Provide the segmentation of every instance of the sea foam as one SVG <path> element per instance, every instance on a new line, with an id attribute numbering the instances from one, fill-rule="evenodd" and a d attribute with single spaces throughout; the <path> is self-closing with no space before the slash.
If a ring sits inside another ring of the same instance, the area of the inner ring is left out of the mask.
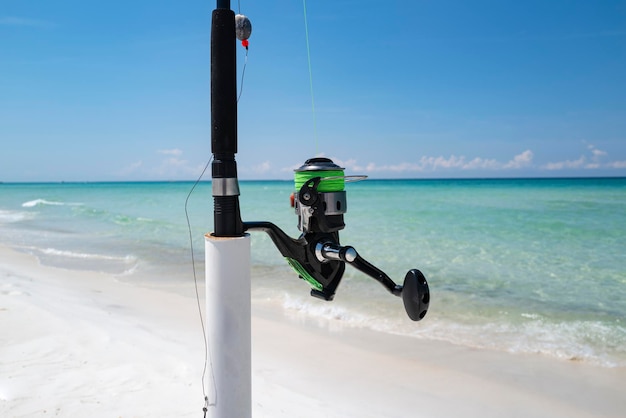
<path id="1" fill-rule="evenodd" d="M 79 206 L 83 203 L 69 202 L 63 202 L 51 201 L 44 199 L 36 199 L 22 203 L 22 207 L 29 208 L 40 206 Z"/>
<path id="2" fill-rule="evenodd" d="M 85 253 L 64 250 L 60 250 L 52 248 L 47 248 L 38 250 L 45 255 L 59 256 L 64 257 L 86 259 L 96 260 L 117 261 L 131 263 L 136 261 L 136 257 L 131 255 L 121 256 L 114 256 L 101 254 Z"/>
<path id="3" fill-rule="evenodd" d="M 28 212 L 24 212 L 5 210 L 0 210 L 0 223 L 11 223 L 18 222 L 34 218 L 33 217 L 33 214 Z"/>

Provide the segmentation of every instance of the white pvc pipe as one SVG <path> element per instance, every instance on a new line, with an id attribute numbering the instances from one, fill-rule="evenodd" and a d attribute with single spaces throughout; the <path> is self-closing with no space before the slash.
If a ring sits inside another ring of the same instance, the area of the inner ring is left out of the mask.
<path id="1" fill-rule="evenodd" d="M 215 418 L 251 418 L 251 320 L 250 267 L 251 240 L 249 234 L 235 238 L 219 238 L 205 234 L 207 336 L 209 352 L 208 369 L 206 375 L 209 401 L 208 416 Z"/>

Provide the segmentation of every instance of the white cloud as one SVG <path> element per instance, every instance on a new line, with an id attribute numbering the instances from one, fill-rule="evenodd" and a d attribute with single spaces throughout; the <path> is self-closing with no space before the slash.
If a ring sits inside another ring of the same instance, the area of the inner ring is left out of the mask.
<path id="1" fill-rule="evenodd" d="M 595 148 L 591 150 L 594 157 L 599 157 L 606 156 L 607 154 L 607 152 L 597 149 L 595 149 Z"/>
<path id="2" fill-rule="evenodd" d="M 174 157 L 163 160 L 162 168 L 163 167 L 182 167 L 186 165 L 187 165 L 188 161 Z"/>
<path id="3" fill-rule="evenodd" d="M 411 162 L 405 161 L 392 164 L 379 164 L 375 162 L 359 163 L 355 158 L 342 159 L 334 157 L 330 157 L 336 164 L 346 169 L 346 173 L 353 175 L 366 174 L 370 175 L 384 173 L 391 176 L 415 173 L 430 173 L 488 171 L 498 172 L 522 170 L 532 168 L 551 171 L 568 170 L 626 169 L 626 161 L 607 161 L 609 154 L 605 151 L 597 148 L 593 145 L 586 145 L 588 153 L 577 159 L 552 162 L 540 165 L 535 162 L 535 153 L 529 149 L 519 153 L 508 160 L 503 161 L 491 158 L 477 157 L 469 158 L 463 155 L 437 156 L 422 156 Z M 281 171 L 292 172 L 302 164 L 296 164 L 285 168 Z M 259 169 L 262 165 L 257 167 L 256 172 L 263 173 Z"/>
<path id="4" fill-rule="evenodd" d="M 584 168 L 585 164 L 586 164 L 586 160 L 585 156 L 581 156 L 578 160 L 568 160 L 557 162 L 550 162 L 543 166 L 544 169 L 551 170 L 573 169 L 577 169 Z"/>
<path id="5" fill-rule="evenodd" d="M 172 158 L 167 158 L 161 161 L 161 164 L 157 167 L 155 167 L 154 172 L 161 177 L 166 178 L 192 177 L 198 174 L 196 168 L 197 167 L 191 167 L 188 160 L 175 157 L 170 157 Z"/>
<path id="6" fill-rule="evenodd" d="M 526 150 L 520 154 L 516 155 L 512 160 L 505 164 L 503 168 L 508 169 L 518 169 L 530 166 L 532 162 L 534 155 L 531 150 Z"/>
<path id="7" fill-rule="evenodd" d="M 367 173 L 380 172 L 406 173 L 411 172 L 429 172 L 451 170 L 511 170 L 524 168 L 532 165 L 534 155 L 532 151 L 527 150 L 515 156 L 509 161 L 505 163 L 492 159 L 477 157 L 470 159 L 464 156 L 460 156 L 452 155 L 448 157 L 440 156 L 423 156 L 415 162 L 404 162 L 388 165 L 378 165 L 372 162 L 365 165 L 358 164 L 356 160 L 352 159 L 344 161 L 337 159 L 332 159 L 339 165 L 355 172 L 359 171 Z"/>
<path id="8" fill-rule="evenodd" d="M 271 169 L 271 165 L 269 161 L 265 161 L 263 162 L 253 167 L 252 166 L 252 171 L 253 171 L 258 174 L 263 174 L 269 172 Z"/>
<path id="9" fill-rule="evenodd" d="M 485 159 L 477 157 L 460 167 L 467 170 L 476 169 L 498 169 L 499 164 L 496 160 L 492 159 Z"/>
<path id="10" fill-rule="evenodd" d="M 590 144 L 586 146 L 589 151 L 589 155 L 581 155 L 577 160 L 568 160 L 556 162 L 550 162 L 541 167 L 542 168 L 548 170 L 580 169 L 586 169 L 590 170 L 599 169 L 617 169 L 626 168 L 626 161 L 612 161 L 604 162 L 609 155 L 606 151 L 598 149 L 594 145 Z"/>
<path id="11" fill-rule="evenodd" d="M 177 178 L 181 176 L 188 176 L 193 174 L 195 169 L 189 166 L 188 160 L 179 158 L 183 154 L 183 150 L 177 149 L 168 149 L 158 150 L 157 153 L 171 157 L 162 160 L 160 165 L 154 168 L 154 173 L 160 177 L 165 178 Z"/>
<path id="12" fill-rule="evenodd" d="M 621 168 L 626 168 L 626 160 L 622 161 L 617 161 L 611 162 L 607 164 L 607 167 L 612 168 L 620 169 Z"/>
<path id="13" fill-rule="evenodd" d="M 600 162 L 602 158 L 608 155 L 607 152 L 598 149 L 593 145 L 591 144 L 587 146 L 593 156 L 591 158 L 597 166 Z"/>
<path id="14" fill-rule="evenodd" d="M 118 175 L 123 177 L 134 173 L 143 165 L 143 161 L 139 159 L 139 161 L 134 162 L 127 166 L 123 168 L 119 171 Z"/>
<path id="15" fill-rule="evenodd" d="M 179 149 L 162 149 L 155 152 L 162 157 L 152 158 L 148 158 L 134 162 L 123 168 L 117 174 L 118 176 L 142 179 L 165 179 L 169 180 L 197 178 L 203 171 L 205 164 L 193 166 L 187 159 L 181 158 L 183 151 Z"/>
<path id="16" fill-rule="evenodd" d="M 178 156 L 182 155 L 183 151 L 179 149 L 175 148 L 176 149 L 168 149 L 158 150 L 156 151 L 160 154 L 169 155 Z"/>

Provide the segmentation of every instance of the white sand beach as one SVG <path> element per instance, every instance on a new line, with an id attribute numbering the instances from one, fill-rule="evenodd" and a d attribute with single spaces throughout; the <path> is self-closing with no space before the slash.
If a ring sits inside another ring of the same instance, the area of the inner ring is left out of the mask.
<path id="1" fill-rule="evenodd" d="M 205 350 L 192 285 L 180 290 L 127 284 L 112 276 L 40 266 L 34 257 L 0 247 L 0 417 L 60 416 L 65 417 L 202 417 L 203 398 L 201 380 Z M 466 348 L 442 342 L 418 340 L 357 329 L 293 318 L 287 313 L 253 305 L 252 332 L 252 401 L 254 417 L 563 417 L 623 417 L 626 410 L 626 370 L 544 357 Z"/>

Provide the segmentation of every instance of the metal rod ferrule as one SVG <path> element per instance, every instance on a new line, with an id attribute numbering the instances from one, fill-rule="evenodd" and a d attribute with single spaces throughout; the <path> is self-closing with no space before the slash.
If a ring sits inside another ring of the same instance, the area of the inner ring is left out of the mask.
<path id="1" fill-rule="evenodd" d="M 239 186 L 237 178 L 212 178 L 212 196 L 239 196 L 240 194 Z"/>

